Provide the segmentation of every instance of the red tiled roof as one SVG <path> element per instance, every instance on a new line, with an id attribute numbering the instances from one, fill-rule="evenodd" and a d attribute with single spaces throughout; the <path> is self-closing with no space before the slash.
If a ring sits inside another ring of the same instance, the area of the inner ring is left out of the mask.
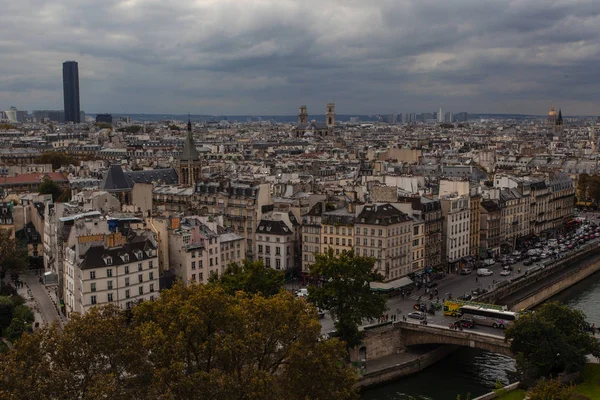
<path id="1" fill-rule="evenodd" d="M 43 181 L 44 177 L 48 177 L 54 181 L 58 183 L 64 182 L 68 182 L 68 180 L 62 173 L 58 172 L 51 172 L 49 173 L 33 173 L 23 174 L 13 177 L 8 177 L 0 178 L 0 186 L 6 186 L 24 184 L 33 184 L 38 183 Z"/>

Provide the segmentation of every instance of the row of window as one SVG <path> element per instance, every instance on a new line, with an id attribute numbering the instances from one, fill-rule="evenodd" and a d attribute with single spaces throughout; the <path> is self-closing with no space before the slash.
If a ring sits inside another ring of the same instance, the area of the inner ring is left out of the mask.
<path id="1" fill-rule="evenodd" d="M 97 276 L 96 273 L 98 271 L 89 271 L 89 279 L 95 280 Z M 113 269 L 111 268 L 107 268 L 106 271 L 106 277 L 110 278 L 111 277 L 113 276 Z M 125 265 L 124 270 L 124 274 L 129 274 L 130 272 L 130 267 Z M 141 263 L 138 263 L 138 269 L 137 267 L 138 272 L 143 270 L 143 263 L 139 262 Z M 153 268 L 153 262 L 151 259 L 148 263 L 148 268 L 151 269 Z"/>
<path id="2" fill-rule="evenodd" d="M 111 292 L 106 294 L 106 302 L 111 302 L 115 301 L 115 297 L 114 293 Z M 98 295 L 91 295 L 90 298 L 90 305 L 94 305 L 98 304 Z M 142 295 L 145 293 L 144 288 L 144 286 L 139 286 L 138 289 L 138 295 Z M 131 292 L 129 288 L 125 292 L 125 298 L 127 299 L 131 298 Z M 153 293 L 155 290 L 154 284 L 150 284 L 149 287 L 149 293 Z"/>
<path id="3" fill-rule="evenodd" d="M 264 246 L 265 254 L 271 254 L 271 247 L 270 245 L 266 245 Z M 279 246 L 275 246 L 275 255 L 281 255 L 281 247 Z M 258 245 L 258 252 L 259 254 L 263 253 L 263 245 Z M 286 255 L 290 255 L 291 253 L 291 246 L 287 246 L 286 251 Z"/>
<path id="4" fill-rule="evenodd" d="M 285 269 L 291 267 L 290 261 L 290 257 L 285 260 L 285 264 L 282 265 L 282 259 L 276 257 L 275 262 L 275 269 L 279 270 L 283 267 Z M 259 256 L 259 260 L 263 262 L 265 266 L 270 268 L 271 266 L 271 258 L 269 257 L 264 258 Z"/>
<path id="5" fill-rule="evenodd" d="M 97 289 L 97 284 L 93 281 L 90 285 L 90 291 L 94 293 Z M 113 280 L 108 280 L 110 281 L 106 281 L 107 285 L 106 289 L 108 290 L 112 290 L 113 288 Z M 144 283 L 143 274 L 138 274 L 138 283 Z M 124 282 L 125 286 L 130 286 L 130 277 L 125 277 Z M 154 280 L 154 272 L 149 272 L 148 276 L 148 280 L 150 280 L 150 281 Z"/>

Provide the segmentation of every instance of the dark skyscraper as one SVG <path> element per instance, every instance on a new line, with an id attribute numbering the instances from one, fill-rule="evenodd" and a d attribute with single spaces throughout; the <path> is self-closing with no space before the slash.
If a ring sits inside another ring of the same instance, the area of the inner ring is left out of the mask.
<path id="1" fill-rule="evenodd" d="M 78 63 L 74 61 L 68 61 L 63 63 L 63 89 L 65 122 L 69 122 L 80 123 L 80 105 L 79 90 L 78 67 Z"/>

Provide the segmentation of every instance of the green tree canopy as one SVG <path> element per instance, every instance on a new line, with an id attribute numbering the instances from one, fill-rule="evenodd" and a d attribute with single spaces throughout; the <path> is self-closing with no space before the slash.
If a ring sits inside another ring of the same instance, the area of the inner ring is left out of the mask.
<path id="1" fill-rule="evenodd" d="M 130 125 L 130 126 L 119 128 L 116 130 L 120 132 L 132 133 L 136 133 L 140 132 L 143 128 L 142 126 L 136 125 Z"/>
<path id="2" fill-rule="evenodd" d="M 260 261 L 256 261 L 252 262 L 244 260 L 241 266 L 236 263 L 229 264 L 224 273 L 219 277 L 211 277 L 210 282 L 218 284 L 229 294 L 234 294 L 238 291 L 243 291 L 247 293 L 254 294 L 262 293 L 263 295 L 268 297 L 277 294 L 283 289 L 284 283 L 284 273 L 267 267 Z"/>
<path id="3" fill-rule="evenodd" d="M 234 296 L 228 294 L 218 285 L 191 285 L 187 287 L 178 286 L 162 292 L 158 300 L 135 306 L 131 320 L 116 307 L 95 308 L 83 316 L 75 316 L 61 332 L 56 326 L 41 329 L 33 334 L 26 334 L 4 355 L 0 355 L 0 398 L 23 399 L 90 399 L 107 398 L 114 399 L 217 400 L 240 399 L 257 400 L 356 399 L 356 373 L 342 361 L 345 353 L 343 344 L 337 340 L 319 341 L 320 326 L 314 307 L 283 292 L 269 298 L 239 292 Z"/>
<path id="4" fill-rule="evenodd" d="M 43 164 L 52 164 L 53 171 L 64 166 L 75 165 L 79 165 L 79 161 L 71 156 L 61 152 L 46 152 L 36 159 L 36 163 Z"/>
<path id="5" fill-rule="evenodd" d="M 39 194 L 52 194 L 52 200 L 55 201 L 63 195 L 63 191 L 61 187 L 53 180 L 46 176 L 43 181 L 39 187 Z"/>
<path id="6" fill-rule="evenodd" d="M 544 304 L 533 313 L 524 314 L 506 330 L 506 339 L 511 341 L 511 351 L 517 355 L 517 365 L 520 373 L 530 381 L 539 377 L 555 376 L 562 371 L 573 372 L 579 370 L 586 364 L 586 354 L 592 354 L 596 357 L 600 356 L 600 343 L 586 331 L 589 326 L 584 313 L 557 302 L 552 302 Z"/>
<path id="7" fill-rule="evenodd" d="M 105 122 L 96 122 L 94 125 L 100 129 L 112 129 L 112 124 Z"/>
<path id="8" fill-rule="evenodd" d="M 370 282 L 381 282 L 384 278 L 374 271 L 375 259 L 355 255 L 353 251 L 343 251 L 339 256 L 335 256 L 331 247 L 327 253 L 315 255 L 316 260 L 310 271 L 311 277 L 320 280 L 320 285 L 309 285 L 309 300 L 322 309 L 328 310 L 334 319 L 337 332 L 349 348 L 359 345 L 363 337 L 358 328 L 365 319 L 373 319 L 381 317 L 386 309 L 386 298 L 370 289 Z"/>
<path id="9" fill-rule="evenodd" d="M 3 279 L 7 274 L 14 273 L 19 273 L 25 270 L 27 266 L 27 251 L 22 242 L 16 240 L 13 236 L 13 231 L 9 229 L 0 229 L 0 289 L 3 284 Z"/>

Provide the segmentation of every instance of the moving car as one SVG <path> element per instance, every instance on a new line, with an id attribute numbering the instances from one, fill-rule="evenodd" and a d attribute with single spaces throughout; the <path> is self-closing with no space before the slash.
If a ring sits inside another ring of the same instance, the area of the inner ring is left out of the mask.
<path id="1" fill-rule="evenodd" d="M 414 312 L 410 312 L 407 316 L 408 318 L 420 320 L 424 320 L 426 317 L 425 313 L 420 311 L 416 311 Z"/>
<path id="2" fill-rule="evenodd" d="M 511 272 L 510 270 L 506 269 L 505 269 L 500 272 L 501 277 L 502 276 L 509 276 Z"/>
<path id="3" fill-rule="evenodd" d="M 486 268 L 481 268 L 477 270 L 477 275 L 480 276 L 488 276 L 493 275 L 493 271 L 490 270 Z"/>
<path id="4" fill-rule="evenodd" d="M 490 258 L 483 260 L 484 265 L 489 266 L 493 265 L 495 264 L 495 260 L 491 258 Z"/>
<path id="5" fill-rule="evenodd" d="M 464 268 L 460 270 L 460 274 L 463 275 L 468 275 L 472 272 L 470 268 Z"/>
<path id="6" fill-rule="evenodd" d="M 523 263 L 524 266 L 529 266 L 533 264 L 534 260 L 532 258 L 525 260 Z"/>

